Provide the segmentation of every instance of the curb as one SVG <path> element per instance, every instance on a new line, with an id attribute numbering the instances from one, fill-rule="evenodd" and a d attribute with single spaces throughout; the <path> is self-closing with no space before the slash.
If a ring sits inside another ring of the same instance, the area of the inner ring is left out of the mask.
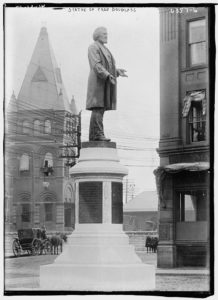
<path id="1" fill-rule="evenodd" d="M 167 275 L 176 276 L 185 275 L 190 276 L 197 275 L 204 276 L 208 276 L 210 275 L 210 271 L 207 269 L 174 269 L 156 269 L 156 275 Z"/>

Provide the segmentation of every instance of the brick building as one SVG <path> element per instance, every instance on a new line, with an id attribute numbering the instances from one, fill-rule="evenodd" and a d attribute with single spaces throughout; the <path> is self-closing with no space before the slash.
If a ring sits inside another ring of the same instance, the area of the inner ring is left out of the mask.
<path id="1" fill-rule="evenodd" d="M 123 206 L 123 227 L 125 231 L 156 231 L 158 224 L 158 217 L 157 219 L 158 211 L 158 197 L 156 191 L 144 191 L 139 194 Z"/>
<path id="2" fill-rule="evenodd" d="M 6 109 L 5 136 L 5 227 L 8 232 L 23 228 L 39 227 L 45 225 L 47 229 L 56 231 L 71 230 L 74 225 L 74 186 L 69 177 L 69 167 L 75 163 L 74 157 L 78 149 L 76 146 L 79 142 L 77 133 L 80 129 L 80 121 L 76 111 L 74 99 L 69 102 L 62 80 L 60 69 L 57 64 L 49 40 L 47 29 L 42 27 L 37 42 L 18 96 L 12 95 L 9 105 Z M 61 156 L 71 156 L 71 161 L 62 158 Z"/>
<path id="3" fill-rule="evenodd" d="M 213 116 L 210 112 L 213 102 L 213 94 L 210 88 L 211 81 L 211 69 L 213 65 L 212 46 L 213 37 L 210 30 L 213 20 L 213 7 L 200 7 L 174 8 L 166 7 L 160 9 L 160 139 L 158 152 L 160 157 L 160 166 L 155 172 L 159 196 L 159 235 L 158 258 L 158 267 L 199 266 L 205 266 L 209 265 L 210 241 L 210 208 L 212 204 L 210 194 L 210 133 L 210 127 Z"/>

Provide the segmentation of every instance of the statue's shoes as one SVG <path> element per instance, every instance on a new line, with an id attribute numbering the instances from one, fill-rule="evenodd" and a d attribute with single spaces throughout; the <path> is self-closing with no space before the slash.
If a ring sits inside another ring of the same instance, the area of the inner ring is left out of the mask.
<path id="1" fill-rule="evenodd" d="M 97 141 L 103 141 L 108 142 L 112 140 L 107 138 L 103 136 L 101 137 L 99 137 L 94 140 Z"/>

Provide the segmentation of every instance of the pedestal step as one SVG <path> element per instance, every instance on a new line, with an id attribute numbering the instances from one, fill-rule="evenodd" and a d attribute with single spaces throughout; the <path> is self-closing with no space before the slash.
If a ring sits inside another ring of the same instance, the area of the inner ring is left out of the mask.
<path id="1" fill-rule="evenodd" d="M 48 266 L 42 266 L 40 276 L 40 285 L 41 289 L 46 290 L 88 291 L 137 291 L 154 290 L 155 286 L 155 280 L 154 267 L 153 265 L 137 264 L 126 265 L 114 264 L 97 265 L 55 264 Z"/>
<path id="2" fill-rule="evenodd" d="M 42 289 L 84 291 L 112 291 L 151 290 L 155 288 L 155 269 L 154 265 L 147 265 L 143 264 L 135 252 L 134 246 L 129 244 L 129 237 L 121 230 L 121 226 L 106 225 L 102 224 L 92 226 L 84 225 L 75 229 L 75 231 L 70 235 L 62 253 L 55 261 L 52 265 L 42 266 L 40 269 L 40 285 Z"/>
<path id="3" fill-rule="evenodd" d="M 96 244 L 91 246 L 87 245 L 66 245 L 62 254 L 56 259 L 55 263 L 60 264 L 66 263 L 70 261 L 73 264 L 119 264 L 139 264 L 142 262 L 136 254 L 135 255 L 134 247 L 130 245 L 123 246 L 117 245 L 119 246 L 113 246 L 115 245 L 110 246 L 100 245 Z"/>

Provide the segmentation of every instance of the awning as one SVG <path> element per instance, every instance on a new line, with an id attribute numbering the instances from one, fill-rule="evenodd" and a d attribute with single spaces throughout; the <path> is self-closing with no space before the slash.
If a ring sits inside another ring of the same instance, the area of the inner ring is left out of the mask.
<path id="1" fill-rule="evenodd" d="M 166 206 L 166 202 L 163 197 L 164 187 L 164 181 L 168 173 L 174 174 L 177 173 L 184 171 L 196 172 L 205 171 L 209 170 L 210 166 L 209 162 L 194 162 L 190 163 L 182 163 L 170 164 L 165 166 L 161 166 L 154 170 L 154 174 L 156 179 L 156 182 L 157 190 L 161 205 L 164 209 Z"/>
<path id="2" fill-rule="evenodd" d="M 206 113 L 206 95 L 205 91 L 198 91 L 196 92 L 192 92 L 185 97 L 184 100 L 184 105 L 182 113 L 183 117 L 187 117 L 188 114 L 191 106 L 192 101 L 196 101 L 197 102 L 202 101 L 202 114 L 205 115 Z"/>

